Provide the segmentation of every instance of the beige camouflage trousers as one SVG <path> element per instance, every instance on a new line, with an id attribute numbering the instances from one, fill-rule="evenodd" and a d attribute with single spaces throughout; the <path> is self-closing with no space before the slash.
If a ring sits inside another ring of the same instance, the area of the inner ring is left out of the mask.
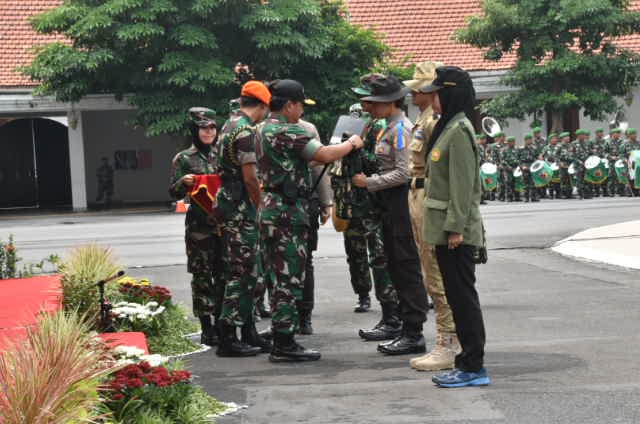
<path id="1" fill-rule="evenodd" d="M 424 189 L 411 188 L 409 191 L 409 206 L 411 217 L 413 233 L 418 249 L 421 261 L 422 271 L 424 278 L 424 284 L 427 292 L 433 301 L 435 313 L 436 327 L 438 333 L 456 333 L 452 312 L 446 298 L 443 282 L 435 254 L 435 247 L 428 245 L 423 242 L 423 234 L 422 227 L 423 223 Z"/>

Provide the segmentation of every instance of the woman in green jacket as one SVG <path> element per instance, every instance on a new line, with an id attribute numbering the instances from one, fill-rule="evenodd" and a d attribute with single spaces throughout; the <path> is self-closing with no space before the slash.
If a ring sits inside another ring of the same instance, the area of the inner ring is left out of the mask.
<path id="1" fill-rule="evenodd" d="M 437 78 L 425 91 L 434 93 L 433 110 L 442 116 L 434 130 L 428 146 L 426 171 L 428 179 L 426 194 L 423 231 L 425 242 L 435 246 L 437 259 L 443 278 L 447 299 L 452 309 L 458 337 L 463 351 L 456 356 L 454 371 L 434 376 L 433 381 L 441 387 L 460 387 L 486 385 L 491 383 L 483 364 L 485 337 L 485 330 L 478 295 L 475 286 L 475 251 L 484 245 L 483 226 L 479 208 L 482 194 L 479 173 L 479 158 L 474 137 L 474 130 L 469 118 L 475 105 L 475 92 L 468 73 L 457 67 L 441 67 L 436 70 Z"/>

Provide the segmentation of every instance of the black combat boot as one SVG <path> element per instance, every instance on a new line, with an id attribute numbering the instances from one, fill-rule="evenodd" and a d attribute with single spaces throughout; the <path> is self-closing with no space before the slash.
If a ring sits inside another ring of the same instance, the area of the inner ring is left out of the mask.
<path id="1" fill-rule="evenodd" d="M 389 355 L 400 355 L 422 353 L 426 351 L 426 343 L 422 333 L 422 324 L 405 323 L 403 330 L 401 335 L 392 341 L 380 344 L 377 349 L 380 352 Z"/>
<path id="2" fill-rule="evenodd" d="M 270 339 L 266 339 L 260 336 L 256 329 L 254 321 L 246 321 L 241 330 L 241 342 L 250 346 L 259 347 L 261 353 L 270 353 L 272 348 L 272 344 Z"/>
<path id="3" fill-rule="evenodd" d="M 262 348 L 248 345 L 238 340 L 236 333 L 236 327 L 228 324 L 222 321 L 218 321 L 218 325 L 220 333 L 219 345 L 215 355 L 222 357 L 242 357 L 255 356 L 259 354 Z"/>
<path id="4" fill-rule="evenodd" d="M 200 343 L 212 347 L 218 345 L 218 336 L 217 331 L 213 324 L 211 320 L 212 319 L 211 315 L 204 315 L 198 317 L 200 322 L 201 328 L 201 336 Z"/>
<path id="5" fill-rule="evenodd" d="M 311 320 L 312 310 L 300 310 L 299 313 L 300 318 L 300 322 L 299 326 L 298 333 L 302 335 L 309 335 L 313 334 L 313 329 Z"/>
<path id="6" fill-rule="evenodd" d="M 272 362 L 291 362 L 314 361 L 319 360 L 321 356 L 320 352 L 313 350 L 304 348 L 295 341 L 293 334 L 284 334 L 276 332 L 274 335 L 274 343 L 271 354 L 268 359 Z"/>
<path id="7" fill-rule="evenodd" d="M 367 294 L 363 295 L 359 295 L 359 298 L 354 308 L 354 312 L 357 313 L 362 313 L 366 312 L 370 309 L 371 303 L 370 296 Z"/>
<path id="8" fill-rule="evenodd" d="M 268 306 L 265 305 L 263 301 L 261 301 L 256 303 L 256 309 L 257 315 L 261 318 L 270 318 L 272 315 L 272 313 Z"/>
<path id="9" fill-rule="evenodd" d="M 258 332 L 259 337 L 260 337 L 267 340 L 272 340 L 273 338 L 273 334 L 272 327 L 265 328 L 267 329 Z"/>
<path id="10" fill-rule="evenodd" d="M 402 332 L 402 323 L 398 317 L 397 312 L 397 305 L 392 303 L 385 304 L 382 304 L 382 318 L 379 323 L 369 330 L 361 329 L 359 331 L 359 336 L 365 340 L 370 341 L 392 340 L 399 336 Z"/>

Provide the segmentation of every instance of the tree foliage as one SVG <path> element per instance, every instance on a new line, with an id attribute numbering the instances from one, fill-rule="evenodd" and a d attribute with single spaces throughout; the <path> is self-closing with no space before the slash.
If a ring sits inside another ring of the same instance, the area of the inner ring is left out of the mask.
<path id="1" fill-rule="evenodd" d="M 129 102 L 138 108 L 133 123 L 146 129 L 148 135 L 181 133 L 184 128 L 185 111 L 192 105 L 213 107 L 224 115 L 228 110 L 228 101 L 239 96 L 239 86 L 234 80 L 233 66 L 238 62 L 247 63 L 257 79 L 296 78 L 305 84 L 308 94 L 318 100 L 318 108 L 309 111 L 325 134 L 339 113 L 343 112 L 352 100 L 347 97 L 348 88 L 357 82 L 358 77 L 384 58 L 388 48 L 371 32 L 354 26 L 343 19 L 343 6 L 337 0 L 65 0 L 63 4 L 34 18 L 32 24 L 37 31 L 47 34 L 58 33 L 67 37 L 71 43 L 53 43 L 38 49 L 34 61 L 22 71 L 41 83 L 38 93 L 53 95 L 60 101 L 77 101 L 86 94 L 112 93 L 120 98 L 126 95 Z"/>
<path id="2" fill-rule="evenodd" d="M 456 32 L 457 41 L 486 49 L 485 59 L 499 61 L 506 53 L 515 54 L 517 62 L 504 78 L 506 85 L 518 87 L 518 91 L 496 97 L 486 104 L 487 113 L 500 118 L 523 118 L 529 114 L 539 114 L 544 111 L 553 113 L 556 128 L 564 111 L 583 108 L 585 115 L 595 120 L 601 120 L 621 107 L 615 100 L 616 96 L 628 97 L 640 78 L 640 55 L 615 45 L 618 37 L 636 33 L 640 30 L 640 13 L 628 10 L 629 0 L 483 0 L 483 16 L 470 17 L 466 27 Z"/>

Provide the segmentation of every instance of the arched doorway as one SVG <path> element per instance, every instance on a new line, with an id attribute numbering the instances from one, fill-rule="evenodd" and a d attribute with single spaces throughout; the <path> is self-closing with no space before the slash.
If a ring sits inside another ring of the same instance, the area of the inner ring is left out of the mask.
<path id="1" fill-rule="evenodd" d="M 71 206 L 71 184 L 69 160 L 68 132 L 66 126 L 58 120 L 46 118 L 19 118 L 3 120 L 4 124 L 0 126 L 0 204 L 0 208 L 56 208 Z"/>

